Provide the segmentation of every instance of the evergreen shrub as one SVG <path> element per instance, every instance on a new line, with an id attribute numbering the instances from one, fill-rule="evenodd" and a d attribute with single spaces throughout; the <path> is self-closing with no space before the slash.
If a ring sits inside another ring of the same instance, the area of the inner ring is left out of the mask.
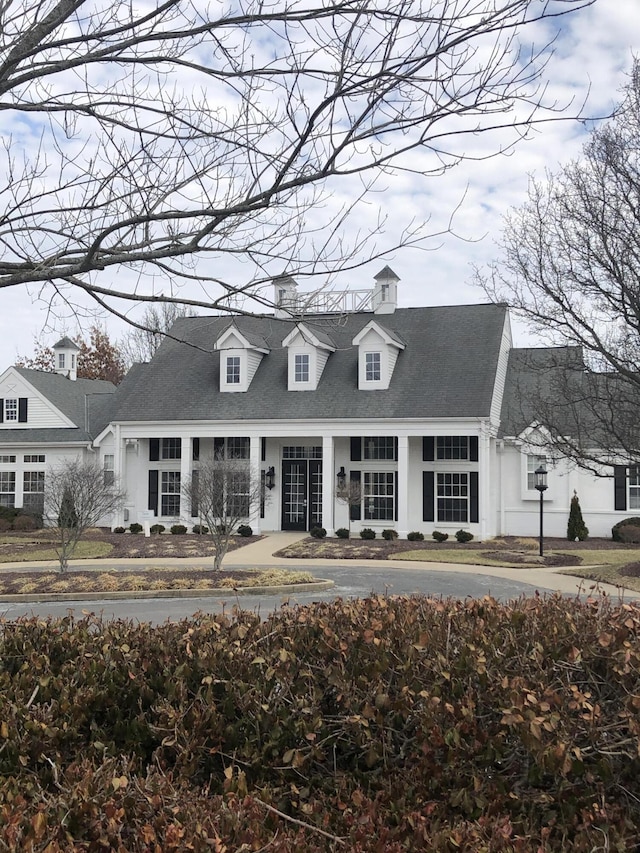
<path id="1" fill-rule="evenodd" d="M 182 535 L 187 533 L 187 527 L 182 524 L 173 524 L 170 529 L 170 533 L 174 535 Z"/>
<path id="2" fill-rule="evenodd" d="M 410 531 L 407 535 L 407 541 L 424 541 L 424 534 L 419 531 Z"/>
<path id="3" fill-rule="evenodd" d="M 316 538 L 321 539 L 326 537 L 327 533 L 326 528 L 318 526 L 314 527 L 310 530 L 310 536 Z"/>
<path id="4" fill-rule="evenodd" d="M 369 528 L 363 528 L 360 532 L 360 537 L 364 540 L 372 540 L 376 538 L 376 533 L 373 529 Z"/>
<path id="5" fill-rule="evenodd" d="M 162 524 L 157 523 L 150 526 L 150 533 L 153 534 L 162 534 L 166 529 L 166 527 Z"/>
<path id="6" fill-rule="evenodd" d="M 130 533 L 134 534 L 138 534 L 142 532 L 143 528 L 143 526 L 139 523 L 132 523 L 129 525 L 129 529 Z"/>
<path id="7" fill-rule="evenodd" d="M 342 539 L 349 539 L 349 530 L 346 528 L 338 528 L 335 532 L 336 537 Z"/>
<path id="8" fill-rule="evenodd" d="M 472 541 L 474 537 L 471 532 L 460 529 L 455 534 L 456 540 L 460 543 L 466 543 Z"/>
<path id="9" fill-rule="evenodd" d="M 398 537 L 398 532 L 394 529 L 384 529 L 381 534 L 382 538 L 387 541 L 395 541 Z"/>
<path id="10" fill-rule="evenodd" d="M 583 519 L 582 513 L 577 493 L 574 491 L 570 504 L 570 511 L 567 529 L 567 539 L 570 541 L 583 541 L 587 539 L 589 531 Z"/>
<path id="11" fill-rule="evenodd" d="M 244 537 L 248 537 L 252 536 L 253 532 L 252 527 L 246 524 L 242 524 L 238 526 L 237 532 L 239 536 Z"/>
<path id="12" fill-rule="evenodd" d="M 447 541 L 449 537 L 447 533 L 442 532 L 438 531 L 433 531 L 432 536 L 433 539 L 438 542 L 443 542 Z"/>
<path id="13" fill-rule="evenodd" d="M 620 521 L 612 527 L 612 539 L 615 541 L 625 541 L 621 535 L 621 530 L 627 526 L 640 527 L 640 517 L 630 517 Z"/>
<path id="14" fill-rule="evenodd" d="M 205 525 L 197 524 L 193 526 L 192 531 L 194 534 L 201 535 L 205 535 L 209 533 L 209 528 Z"/>

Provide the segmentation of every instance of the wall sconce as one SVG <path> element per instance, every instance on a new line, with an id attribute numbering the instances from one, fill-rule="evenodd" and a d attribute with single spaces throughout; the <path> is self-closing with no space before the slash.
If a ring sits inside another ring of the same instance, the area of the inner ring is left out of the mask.
<path id="1" fill-rule="evenodd" d="M 274 489 L 275 481 L 275 471 L 274 466 L 270 466 L 266 471 L 265 480 L 266 487 L 270 490 Z"/>
<path id="2" fill-rule="evenodd" d="M 341 466 L 340 470 L 337 473 L 337 485 L 340 490 L 344 489 L 346 485 L 346 474 L 344 466 Z"/>

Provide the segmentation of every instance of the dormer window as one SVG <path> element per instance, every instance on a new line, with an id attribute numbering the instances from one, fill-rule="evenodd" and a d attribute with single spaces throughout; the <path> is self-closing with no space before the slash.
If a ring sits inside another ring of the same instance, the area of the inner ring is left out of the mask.
<path id="1" fill-rule="evenodd" d="M 381 377 L 381 352 L 367 352 L 365 355 L 365 377 L 367 382 L 376 381 L 380 381 Z"/>
<path id="2" fill-rule="evenodd" d="M 220 390 L 224 392 L 246 392 L 264 355 L 268 354 L 269 350 L 264 340 L 255 335 L 241 331 L 233 322 L 224 330 L 215 343 L 216 349 L 220 351 Z"/>
<path id="3" fill-rule="evenodd" d="M 309 354 L 295 354 L 295 382 L 309 382 L 309 368 L 310 358 Z"/>
<path id="4" fill-rule="evenodd" d="M 399 354 L 405 347 L 404 343 L 396 335 L 374 320 L 367 323 L 353 339 L 352 344 L 358 347 L 358 389 L 363 390 L 384 390 L 389 388 L 391 380 Z"/>
<path id="5" fill-rule="evenodd" d="M 240 371 L 241 369 L 240 364 L 241 360 L 239 356 L 227 356 L 226 361 L 226 382 L 229 384 L 240 384 Z"/>
<path id="6" fill-rule="evenodd" d="M 288 391 L 311 391 L 316 390 L 327 361 L 331 353 L 335 351 L 335 347 L 330 337 L 322 331 L 300 323 L 284 338 L 283 345 L 288 351 Z"/>

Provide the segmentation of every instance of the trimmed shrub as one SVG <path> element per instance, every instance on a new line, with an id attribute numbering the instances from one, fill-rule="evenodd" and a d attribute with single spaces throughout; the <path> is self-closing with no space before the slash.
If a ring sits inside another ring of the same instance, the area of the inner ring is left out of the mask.
<path id="1" fill-rule="evenodd" d="M 252 536 L 253 532 L 252 527 L 246 524 L 242 524 L 238 526 L 237 532 L 239 536 L 244 537 L 248 537 Z"/>
<path id="2" fill-rule="evenodd" d="M 162 524 L 158 524 L 158 523 L 150 526 L 150 533 L 153 534 L 162 534 L 166 529 L 166 527 Z"/>
<path id="3" fill-rule="evenodd" d="M 571 500 L 567 531 L 567 540 L 572 541 L 578 540 L 581 541 L 587 540 L 589 531 L 584 522 L 578 496 L 575 490 Z"/>
<path id="4" fill-rule="evenodd" d="M 640 526 L 632 525 L 624 525 L 619 532 L 619 541 L 628 544 L 640 544 Z"/>
<path id="5" fill-rule="evenodd" d="M 126 529 L 122 526 L 118 526 L 113 529 L 113 533 L 120 534 L 124 534 Z"/>
<path id="6" fill-rule="evenodd" d="M 37 525 L 35 519 L 31 515 L 25 514 L 19 514 L 14 520 L 13 525 L 13 529 L 17 531 L 31 531 L 37 529 Z"/>
<path id="7" fill-rule="evenodd" d="M 637 527 L 640 527 L 640 517 L 630 517 L 619 522 L 612 527 L 612 539 L 615 541 L 625 541 L 620 534 L 621 529 L 629 525 Z"/>
<path id="8" fill-rule="evenodd" d="M 393 541 L 397 539 L 398 535 L 397 531 L 393 529 L 384 529 L 381 534 L 382 538 L 387 541 Z"/>
<path id="9" fill-rule="evenodd" d="M 437 531 L 433 531 L 432 536 L 433 539 L 438 542 L 443 542 L 447 541 L 449 537 L 448 533 Z"/>
<path id="10" fill-rule="evenodd" d="M 408 533 L 407 538 L 408 541 L 424 541 L 424 534 L 419 531 L 412 531 Z"/>
<path id="11" fill-rule="evenodd" d="M 315 538 L 321 539 L 326 537 L 327 532 L 324 527 L 316 526 L 318 527 L 313 527 L 310 531 L 310 535 Z"/>
<path id="12" fill-rule="evenodd" d="M 338 528 L 335 532 L 336 537 L 342 539 L 349 539 L 349 530 L 346 528 Z"/>
<path id="13" fill-rule="evenodd" d="M 11 524 L 19 512 L 16 508 L 0 506 L 0 519 L 7 520 Z"/>
<path id="14" fill-rule="evenodd" d="M 466 543 L 472 541 L 474 537 L 471 532 L 460 529 L 455 534 L 456 540 L 460 543 Z"/>
<path id="15" fill-rule="evenodd" d="M 11 528 L 11 523 L 8 519 L 0 517 L 0 532 L 6 532 L 10 530 Z"/>
<path id="16" fill-rule="evenodd" d="M 171 534 L 176 535 L 182 535 L 187 533 L 187 527 L 182 524 L 173 524 L 170 529 Z"/>
<path id="17" fill-rule="evenodd" d="M 129 529 L 130 533 L 134 534 L 138 534 L 143 531 L 143 527 L 141 524 L 137 523 L 132 523 L 129 525 Z"/>
<path id="18" fill-rule="evenodd" d="M 209 533 L 209 528 L 205 525 L 197 524 L 193 526 L 192 531 L 194 534 L 201 535 L 205 535 Z"/>
<path id="19" fill-rule="evenodd" d="M 372 540 L 376 538 L 376 533 L 373 529 L 369 528 L 365 528 L 360 531 L 360 537 L 364 540 Z"/>

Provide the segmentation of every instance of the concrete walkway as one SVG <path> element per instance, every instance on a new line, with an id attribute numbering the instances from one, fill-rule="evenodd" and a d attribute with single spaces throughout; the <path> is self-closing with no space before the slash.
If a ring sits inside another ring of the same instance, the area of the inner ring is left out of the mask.
<path id="1" fill-rule="evenodd" d="M 566 594 L 584 594 L 596 588 L 593 582 L 568 575 L 560 574 L 558 569 L 540 567 L 512 568 L 495 566 L 423 561 L 368 560 L 302 559 L 297 558 L 284 560 L 273 556 L 276 552 L 308 536 L 306 532 L 269 532 L 260 540 L 230 552 L 224 557 L 223 568 L 259 568 L 274 567 L 307 570 L 322 578 L 322 567 L 350 566 L 360 569 L 382 570 L 391 575 L 394 569 L 419 572 L 442 572 L 489 576 L 531 585 L 539 590 L 556 591 Z M 196 566 L 211 565 L 213 557 L 201 558 L 157 558 L 137 561 L 131 558 L 94 560 L 74 560 L 71 565 L 75 569 L 86 568 L 102 569 L 108 565 L 115 568 L 132 568 L 136 562 L 159 566 Z M 19 571 L 39 571 L 58 568 L 58 561 L 41 561 L 27 566 L 23 563 L 0 564 L 0 572 Z M 634 599 L 640 597 L 633 591 L 621 591 L 618 587 L 608 584 L 597 584 L 597 589 L 616 598 Z"/>

